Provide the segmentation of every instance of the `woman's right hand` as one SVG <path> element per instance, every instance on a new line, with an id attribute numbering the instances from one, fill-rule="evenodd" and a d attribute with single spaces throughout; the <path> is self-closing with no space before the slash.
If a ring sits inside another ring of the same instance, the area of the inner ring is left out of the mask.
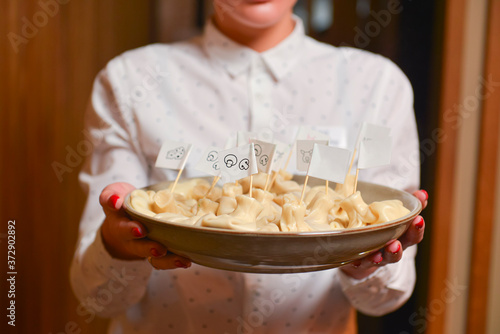
<path id="1" fill-rule="evenodd" d="M 188 259 L 169 252 L 164 246 L 159 243 L 146 238 L 148 232 L 141 223 L 129 219 L 122 206 L 126 195 L 135 189 L 135 187 L 127 183 L 120 182 L 109 185 L 101 192 L 99 200 L 106 216 L 101 228 L 102 238 L 104 245 L 111 256 L 118 259 L 127 260 L 135 260 L 149 258 L 150 263 L 157 269 L 189 268 L 192 262 Z"/>

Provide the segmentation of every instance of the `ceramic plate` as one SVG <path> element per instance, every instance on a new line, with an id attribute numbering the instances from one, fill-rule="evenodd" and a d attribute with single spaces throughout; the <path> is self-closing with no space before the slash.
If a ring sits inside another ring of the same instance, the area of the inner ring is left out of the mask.
<path id="1" fill-rule="evenodd" d="M 148 237 L 163 244 L 172 252 L 190 258 L 194 263 L 218 269 L 254 273 L 286 273 L 315 271 L 338 267 L 361 258 L 370 252 L 382 248 L 388 241 L 399 238 L 406 230 L 412 221 L 421 211 L 421 202 L 409 193 L 383 186 L 359 181 L 358 187 L 366 203 L 377 201 L 395 199 L 400 200 L 410 213 L 402 218 L 373 226 L 340 230 L 315 232 L 293 232 L 253 233 L 204 227 L 185 226 L 166 222 L 142 214 L 131 208 L 128 195 L 125 201 L 125 209 L 132 218 L 144 224 L 148 231 Z M 168 187 L 169 181 L 148 187 L 142 189 L 159 191 Z M 325 184 L 322 180 L 309 179 L 309 185 Z"/>

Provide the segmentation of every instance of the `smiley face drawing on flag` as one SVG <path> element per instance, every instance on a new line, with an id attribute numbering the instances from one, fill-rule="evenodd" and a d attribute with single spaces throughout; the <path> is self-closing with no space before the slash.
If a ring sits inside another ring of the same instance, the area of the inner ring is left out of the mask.
<path id="1" fill-rule="evenodd" d="M 198 170 L 213 176 L 220 176 L 220 165 L 218 157 L 219 157 L 219 153 L 220 149 L 217 147 L 211 146 L 206 150 L 199 161 L 195 167 Z"/>
<path id="2" fill-rule="evenodd" d="M 212 167 L 215 171 L 219 171 L 220 169 L 218 159 L 218 150 L 213 150 L 209 152 L 206 159 L 207 161 L 212 163 Z"/>
<path id="3" fill-rule="evenodd" d="M 211 150 L 208 154 L 206 160 L 210 162 L 216 161 L 218 158 L 218 151 L 214 150 Z"/>
<path id="4" fill-rule="evenodd" d="M 261 172 L 269 174 L 272 165 L 268 162 L 273 160 L 276 148 L 276 145 L 271 143 L 255 139 L 250 140 L 254 145 L 255 150 L 255 154 L 257 161 L 257 165 L 259 172 Z"/>
<path id="5" fill-rule="evenodd" d="M 234 182 L 245 177 L 258 173 L 257 163 L 256 161 L 254 144 L 248 144 L 221 151 L 218 154 L 220 162 L 221 174 L 222 181 L 225 183 Z"/>
<path id="6" fill-rule="evenodd" d="M 241 160 L 238 166 L 239 166 L 239 169 L 243 171 L 244 170 L 248 170 L 250 166 L 250 164 L 249 159 L 244 159 L 242 160 Z"/>
<path id="7" fill-rule="evenodd" d="M 227 168 L 231 168 L 237 164 L 238 160 L 238 158 L 233 154 L 227 154 L 224 158 L 224 162 Z"/>

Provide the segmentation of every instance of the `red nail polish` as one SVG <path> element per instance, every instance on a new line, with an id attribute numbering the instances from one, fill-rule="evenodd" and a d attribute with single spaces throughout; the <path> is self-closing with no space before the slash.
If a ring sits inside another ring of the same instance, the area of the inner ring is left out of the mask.
<path id="1" fill-rule="evenodd" d="M 380 255 L 379 259 L 374 259 L 373 262 L 375 264 L 380 264 L 383 260 L 383 258 L 381 254 Z"/>
<path id="2" fill-rule="evenodd" d="M 119 196 L 117 195 L 112 195 L 109 199 L 110 202 L 113 208 L 116 208 L 116 204 L 119 199 Z"/>
<path id="3" fill-rule="evenodd" d="M 401 244 L 398 244 L 398 246 L 396 250 L 397 251 L 392 252 L 393 254 L 397 254 L 401 249 Z"/>
<path id="4" fill-rule="evenodd" d="M 175 266 L 179 268 L 188 268 L 188 266 L 183 263 L 179 260 L 175 260 L 177 261 L 174 261 Z"/>
<path id="5" fill-rule="evenodd" d="M 415 224 L 415 227 L 418 229 L 422 229 L 424 225 L 424 221 L 422 217 L 419 217 L 419 221 Z"/>
<path id="6" fill-rule="evenodd" d="M 138 238 L 143 237 L 143 233 L 141 232 L 139 228 L 135 227 L 133 229 L 132 227 L 132 231 L 131 229 L 133 235 Z"/>
<path id="7" fill-rule="evenodd" d="M 155 257 L 160 257 L 161 255 L 161 254 L 157 249 L 153 248 L 150 251 L 151 255 Z"/>
<path id="8" fill-rule="evenodd" d="M 425 200 L 428 200 L 429 197 L 427 191 L 422 189 L 421 191 L 425 196 Z"/>

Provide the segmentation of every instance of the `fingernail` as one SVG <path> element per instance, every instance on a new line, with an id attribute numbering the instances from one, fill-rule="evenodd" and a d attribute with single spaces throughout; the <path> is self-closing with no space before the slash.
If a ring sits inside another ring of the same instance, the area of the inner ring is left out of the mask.
<path id="1" fill-rule="evenodd" d="M 134 236 L 135 237 L 139 238 L 144 236 L 140 229 L 137 227 L 133 227 L 131 231 Z"/>
<path id="2" fill-rule="evenodd" d="M 190 265 L 185 264 L 179 260 L 175 260 L 174 263 L 176 267 L 181 268 L 188 268 Z"/>
<path id="3" fill-rule="evenodd" d="M 424 221 L 422 217 L 419 217 L 419 221 L 415 224 L 415 227 L 420 230 L 421 229 L 422 229 L 424 225 Z"/>
<path id="4" fill-rule="evenodd" d="M 380 253 L 378 253 L 373 260 L 374 265 L 375 264 L 378 264 L 382 262 L 383 260 L 382 254 Z"/>
<path id="5" fill-rule="evenodd" d="M 151 255 L 155 257 L 159 257 L 163 255 L 157 250 L 158 249 L 152 248 L 150 251 Z"/>
<path id="6" fill-rule="evenodd" d="M 110 202 L 112 207 L 115 208 L 116 208 L 116 204 L 119 199 L 119 196 L 117 195 L 112 195 L 109 199 Z"/>
<path id="7" fill-rule="evenodd" d="M 360 267 L 362 262 L 360 261 L 362 260 L 357 260 L 353 262 L 352 261 L 352 266 L 356 268 L 359 268 Z"/>
<path id="8" fill-rule="evenodd" d="M 421 191 L 425 196 L 425 200 L 428 200 L 429 197 L 427 191 L 422 189 Z"/>
<path id="9" fill-rule="evenodd" d="M 399 242 L 397 245 L 397 249 L 393 251 L 390 252 L 393 254 L 397 254 L 401 249 L 401 245 Z"/>

